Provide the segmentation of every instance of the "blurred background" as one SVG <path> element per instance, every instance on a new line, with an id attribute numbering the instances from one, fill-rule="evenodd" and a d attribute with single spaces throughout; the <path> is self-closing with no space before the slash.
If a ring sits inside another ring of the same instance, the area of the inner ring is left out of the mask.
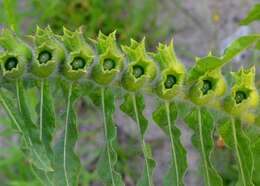
<path id="1" fill-rule="evenodd" d="M 249 26 L 240 26 L 239 21 L 244 18 L 249 10 L 258 0 L 127 0 L 0 0 L 0 29 L 9 25 L 21 36 L 33 34 L 37 25 L 44 26 L 50 25 L 54 32 L 61 33 L 64 26 L 70 29 L 75 29 L 81 26 L 85 30 L 85 38 L 95 38 L 100 30 L 107 34 L 117 29 L 118 44 L 128 44 L 131 38 L 139 40 L 146 36 L 147 50 L 154 51 L 159 42 L 168 42 L 174 37 L 176 54 L 179 58 L 188 68 L 192 65 L 196 56 L 206 56 L 211 50 L 214 55 L 221 55 L 224 49 L 231 41 L 240 36 L 260 31 L 260 23 L 255 22 Z M 82 186 L 90 185 L 95 186 L 102 185 L 94 171 L 103 142 L 102 122 L 99 111 L 86 97 L 78 102 L 78 107 L 80 135 L 77 150 L 84 168 L 80 177 Z M 1 109 L 0 111 L 0 186 L 24 186 L 37 185 L 37 182 L 28 168 L 27 162 L 17 143 L 17 136 L 13 135 L 13 131 L 10 127 L 10 122 Z M 118 126 L 119 144 L 116 150 L 119 155 L 119 163 L 118 168 L 123 174 L 125 182 L 130 186 L 135 185 L 137 178 L 141 175 L 143 161 L 137 135 L 137 129 L 135 124 L 117 109 L 115 116 Z M 161 185 L 163 176 L 168 167 L 170 155 L 168 140 L 150 118 L 151 125 L 146 140 L 153 146 L 153 153 L 157 163 L 154 179 L 156 185 Z M 188 150 L 189 168 L 185 180 L 188 186 L 202 186 L 198 165 L 199 161 L 198 153 L 193 148 L 190 142 L 191 132 L 180 120 L 177 126 L 181 128 L 183 143 Z M 227 149 L 215 147 L 215 163 L 225 180 L 225 185 L 231 185 L 236 176 L 235 170 L 229 166 L 233 160 Z M 259 52 L 249 50 L 234 60 L 233 64 L 224 68 L 227 72 L 238 67 L 242 64 L 246 66 L 254 64 L 259 65 L 260 57 Z M 155 107 L 153 97 L 146 96 L 146 114 L 149 119 Z M 37 102 L 32 95 L 31 102 Z M 258 89 L 260 78 L 257 77 Z M 61 105 L 61 103 L 57 101 L 57 105 Z"/>

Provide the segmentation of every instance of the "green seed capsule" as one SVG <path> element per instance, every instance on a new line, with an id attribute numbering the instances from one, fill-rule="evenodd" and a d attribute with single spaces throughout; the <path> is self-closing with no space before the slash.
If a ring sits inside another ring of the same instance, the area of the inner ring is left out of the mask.
<path id="1" fill-rule="evenodd" d="M 13 57 L 9 58 L 8 58 L 5 63 L 4 66 L 6 70 L 11 71 L 12 69 L 17 67 L 18 62 L 17 58 Z"/>
<path id="2" fill-rule="evenodd" d="M 164 83 L 165 88 L 167 89 L 171 89 L 177 82 L 177 80 L 175 76 L 173 75 L 167 75 L 167 78 L 165 82 Z"/>
<path id="3" fill-rule="evenodd" d="M 116 65 L 114 60 L 109 58 L 107 59 L 105 59 L 103 64 L 103 68 L 106 72 L 106 70 L 109 71 L 115 68 Z"/>
<path id="4" fill-rule="evenodd" d="M 123 51 L 126 53 L 128 58 L 129 64 L 127 69 L 124 73 L 121 80 L 122 85 L 126 90 L 134 92 L 137 91 L 155 79 L 157 73 L 157 69 L 155 64 L 149 57 L 146 53 L 145 48 L 145 41 L 138 42 L 132 39 L 131 42 L 130 46 L 122 46 Z"/>
<path id="5" fill-rule="evenodd" d="M 3 29 L 0 36 L 0 45 L 4 50 L 4 51 L 0 56 L 0 61 L 2 72 L 4 77 L 10 79 L 19 79 L 23 74 L 26 68 L 27 64 L 31 61 L 32 57 L 32 52 L 29 46 L 19 38 L 17 36 L 14 32 L 8 29 Z"/>
<path id="6" fill-rule="evenodd" d="M 201 90 L 204 96 L 205 95 L 206 95 L 210 89 L 211 91 L 212 89 L 212 84 L 210 80 L 203 80 L 203 85 L 201 89 Z"/>
<path id="7" fill-rule="evenodd" d="M 134 74 L 135 78 L 140 78 L 143 74 L 144 76 L 144 71 L 143 67 L 142 67 L 139 65 L 134 65 L 133 68 L 133 76 Z"/>
<path id="8" fill-rule="evenodd" d="M 47 27 L 43 29 L 37 26 L 36 32 L 34 36 L 33 36 L 35 48 L 35 57 L 33 61 L 32 60 L 32 64 L 31 73 L 40 78 L 46 78 L 50 76 L 57 68 L 58 65 L 64 62 L 65 58 L 65 52 L 64 48 L 61 43 L 56 36 L 52 31 L 50 27 Z"/>
<path id="9" fill-rule="evenodd" d="M 246 118 L 244 117 L 244 113 L 248 113 L 252 111 L 257 107 L 259 101 L 259 97 L 257 89 L 255 85 L 255 68 L 254 66 L 251 68 L 247 69 L 241 68 L 241 70 L 237 72 L 232 73 L 232 74 L 235 79 L 235 84 L 233 85 L 231 90 L 231 94 L 224 99 L 224 110 L 231 114 L 240 117 L 243 113 L 243 118 L 240 119 Z"/>
<path id="10" fill-rule="evenodd" d="M 86 43 L 81 30 L 77 30 L 73 32 L 65 28 L 64 29 L 64 34 L 61 38 L 68 52 L 67 60 L 63 64 L 62 69 L 63 75 L 67 78 L 72 81 L 74 81 L 78 80 L 86 74 L 89 66 L 93 63 L 94 55 L 93 51 L 90 46 Z"/>
<path id="11" fill-rule="evenodd" d="M 240 103 L 248 97 L 246 96 L 245 92 L 241 91 L 237 91 L 235 94 L 235 98 L 236 104 L 239 104 Z"/>
<path id="12" fill-rule="evenodd" d="M 97 64 L 93 67 L 91 74 L 91 76 L 95 82 L 101 85 L 107 85 L 111 83 L 119 74 L 122 70 L 124 64 L 123 61 L 123 56 L 117 47 L 116 38 L 116 32 L 113 32 L 108 35 L 105 35 L 101 32 L 100 31 L 98 37 L 96 41 L 96 46 L 97 52 L 99 56 L 99 60 Z"/>
<path id="13" fill-rule="evenodd" d="M 51 61 L 52 57 L 51 53 L 47 51 L 44 51 L 40 53 L 38 57 L 38 60 L 40 64 L 46 64 L 50 59 Z"/>
<path id="14" fill-rule="evenodd" d="M 74 58 L 71 64 L 73 70 L 83 69 L 85 67 L 86 63 L 84 59 L 80 57 L 75 57 L 77 58 Z"/>

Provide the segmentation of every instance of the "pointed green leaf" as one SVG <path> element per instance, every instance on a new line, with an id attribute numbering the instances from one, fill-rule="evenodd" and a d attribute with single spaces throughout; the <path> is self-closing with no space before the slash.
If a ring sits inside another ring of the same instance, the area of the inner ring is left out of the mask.
<path id="1" fill-rule="evenodd" d="M 153 114 L 153 118 L 154 120 L 161 129 L 169 136 L 171 143 L 171 152 L 172 158 L 171 165 L 169 169 L 167 174 L 164 179 L 164 186 L 172 185 L 175 186 L 184 186 L 184 184 L 183 180 L 187 167 L 187 162 L 186 151 L 182 144 L 180 139 L 181 133 L 179 129 L 175 126 L 177 115 L 177 108 L 174 102 L 170 103 L 166 102 L 164 104 L 162 103 L 158 106 Z"/>
<path id="2" fill-rule="evenodd" d="M 204 108 L 195 108 L 186 116 L 185 121 L 188 125 L 194 132 L 193 136 L 192 137 L 192 142 L 195 147 L 199 152 L 201 156 L 202 166 L 202 171 L 204 179 L 204 184 L 207 186 L 219 186 L 223 185 L 221 177 L 218 175 L 211 162 L 211 153 L 213 149 L 213 139 L 214 121 L 212 117 L 208 111 Z"/>
<path id="3" fill-rule="evenodd" d="M 121 176 L 117 171 L 116 173 L 115 167 L 117 160 L 117 154 L 114 149 L 116 137 L 117 133 L 115 124 L 113 120 L 113 116 L 115 109 L 115 102 L 113 92 L 109 89 L 101 88 L 101 101 L 103 120 L 104 126 L 104 130 L 106 145 L 102 153 L 98 163 L 97 170 L 100 176 L 103 180 L 106 185 L 117 186 L 123 186 L 124 184 Z"/>
<path id="4" fill-rule="evenodd" d="M 55 114 L 53 102 L 48 80 L 41 80 L 40 83 L 40 110 L 39 125 L 40 135 L 39 137 L 41 141 L 45 144 L 46 148 L 46 149 L 51 151 L 52 136 L 53 136 L 55 128 Z"/>
<path id="5" fill-rule="evenodd" d="M 151 186 L 153 185 L 152 180 L 153 172 L 156 165 L 156 163 L 153 159 L 150 147 L 145 143 L 144 136 L 147 130 L 148 126 L 148 122 L 146 118 L 144 117 L 143 112 L 145 107 L 144 98 L 141 94 L 135 93 L 131 93 L 133 94 L 126 94 L 125 97 L 123 104 L 120 106 L 121 110 L 134 120 L 136 122 L 140 132 L 141 138 L 142 148 L 145 161 L 145 169 L 143 175 L 143 176 L 138 182 L 138 186 Z"/>
<path id="6" fill-rule="evenodd" d="M 12 99 L 10 99 L 8 95 L 1 90 L 0 95 L 0 100 L 2 104 L 9 116 L 11 120 L 14 124 L 19 132 L 21 133 L 23 141 L 24 141 L 25 145 L 25 153 L 27 153 L 29 161 L 33 164 L 39 169 L 43 170 L 44 171 L 51 171 L 53 170 L 45 148 L 43 144 L 38 140 L 37 132 L 34 128 L 30 128 L 34 124 L 26 123 L 29 122 L 28 117 L 27 118 L 23 115 L 25 112 L 21 114 L 22 113 L 18 112 Z M 22 88 L 19 92 L 23 94 L 21 95 L 20 93 L 20 100 L 24 99 L 23 92 Z M 25 107 L 24 106 L 22 102 L 21 107 Z"/>
<path id="7" fill-rule="evenodd" d="M 223 63 L 226 63 L 231 61 L 234 57 L 238 55 L 242 52 L 247 49 L 260 40 L 260 35 L 258 34 L 254 34 L 250 35 L 242 36 L 235 40 L 231 43 L 230 43 L 228 47 L 226 47 L 225 51 L 221 59 L 223 60 Z"/>
<path id="8" fill-rule="evenodd" d="M 241 127 L 241 122 L 232 118 L 223 122 L 219 129 L 219 131 L 227 146 L 232 149 L 236 157 L 236 160 L 238 168 L 239 176 L 238 175 L 237 185 L 240 186 L 252 186 L 254 185 L 252 181 L 253 167 L 253 156 L 249 138 L 246 135 Z"/>
<path id="9" fill-rule="evenodd" d="M 253 8 L 249 11 L 248 15 L 244 19 L 240 21 L 240 24 L 245 25 L 247 25 L 255 21 L 260 21 L 260 3 L 256 4 L 255 4 Z"/>
<path id="10" fill-rule="evenodd" d="M 77 97 L 75 96 L 74 95 L 74 91 L 72 91 L 72 83 L 70 83 L 69 87 L 66 91 L 65 94 L 67 97 L 66 116 L 64 126 L 64 133 L 59 141 L 55 146 L 54 151 L 54 168 L 55 170 L 54 175 L 55 185 L 60 186 L 76 186 L 78 183 L 79 174 L 80 170 L 80 162 L 79 157 L 75 154 L 74 150 L 76 141 L 77 141 L 78 136 L 78 132 L 76 119 L 76 115 L 73 106 L 74 108 L 74 103 Z"/>

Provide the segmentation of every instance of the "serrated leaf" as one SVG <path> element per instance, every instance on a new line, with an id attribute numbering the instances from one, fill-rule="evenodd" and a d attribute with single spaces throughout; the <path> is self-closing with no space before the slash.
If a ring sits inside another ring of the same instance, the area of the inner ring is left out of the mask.
<path id="1" fill-rule="evenodd" d="M 192 137 L 192 143 L 199 152 L 201 156 L 202 166 L 202 172 L 204 179 L 204 184 L 207 186 L 219 186 L 223 185 L 222 179 L 221 178 L 218 174 L 214 167 L 212 166 L 211 159 L 211 153 L 213 149 L 213 139 L 214 121 L 212 117 L 208 111 L 204 108 L 195 108 L 186 116 L 185 121 L 188 125 L 194 132 L 194 133 Z"/>
<path id="2" fill-rule="evenodd" d="M 233 150 L 234 154 L 235 154 L 237 163 L 238 169 L 239 174 L 236 186 L 252 186 L 254 185 L 252 181 L 253 167 L 253 157 L 249 138 L 246 136 L 242 128 L 241 127 L 241 123 L 239 120 L 235 120 L 234 117 L 223 122 L 219 129 L 221 136 L 224 140 L 226 145 Z"/>
<path id="3" fill-rule="evenodd" d="M 144 172 L 142 177 L 138 182 L 137 186 L 151 186 L 153 185 L 152 180 L 153 172 L 156 165 L 156 163 L 153 159 L 150 147 L 145 143 L 144 136 L 147 130 L 148 126 L 148 122 L 146 118 L 144 117 L 143 112 L 145 107 L 144 98 L 141 94 L 135 93 L 131 94 L 127 93 L 124 98 L 124 101 L 120 107 L 123 112 L 125 113 L 134 120 L 137 124 L 138 125 L 141 137 L 142 148 L 145 161 L 145 167 Z"/>
<path id="4" fill-rule="evenodd" d="M 260 4 L 255 4 L 253 8 L 251 9 L 246 17 L 247 18 L 242 19 L 240 22 L 241 25 L 247 25 L 255 21 L 259 21 L 260 19 Z"/>
<path id="5" fill-rule="evenodd" d="M 182 144 L 180 139 L 181 133 L 180 131 L 175 125 L 177 117 L 177 108 L 175 104 L 176 103 L 171 102 L 171 103 L 166 102 L 163 104 L 164 103 L 159 104 L 153 114 L 153 118 L 154 120 L 161 129 L 167 134 L 170 139 L 171 143 L 172 158 L 171 165 L 166 176 L 164 177 L 164 181 L 163 185 L 166 186 L 172 185 L 175 186 L 184 186 L 184 184 L 183 179 L 187 168 L 187 164 L 186 151 Z"/>
<path id="6" fill-rule="evenodd" d="M 101 101 L 102 111 L 104 126 L 104 130 L 106 145 L 104 149 L 101 154 L 97 167 L 97 171 L 99 175 L 103 180 L 106 185 L 117 186 L 124 186 L 124 184 L 121 176 L 117 171 L 116 173 L 115 167 L 117 160 L 117 154 L 114 149 L 117 133 L 115 124 L 113 120 L 113 116 L 115 109 L 115 102 L 113 92 L 109 89 L 105 88 L 101 88 L 100 90 L 101 94 Z"/>
<path id="7" fill-rule="evenodd" d="M 72 83 L 69 83 L 69 88 L 64 92 L 67 97 L 66 116 L 64 126 L 64 132 L 59 142 L 55 145 L 54 152 L 54 168 L 55 170 L 54 175 L 55 185 L 60 186 L 75 186 L 78 184 L 78 180 L 81 166 L 80 167 L 80 162 L 79 157 L 75 154 L 74 150 L 77 140 L 78 136 L 77 121 L 75 112 L 73 107 L 77 97 L 74 92 Z"/>
<path id="8" fill-rule="evenodd" d="M 44 145 L 39 139 L 39 133 L 35 123 L 32 121 L 30 111 L 27 104 L 26 99 L 24 88 L 22 80 L 17 80 L 16 84 L 17 94 L 17 98 L 18 106 L 25 124 L 25 128 L 24 129 L 28 134 L 28 145 L 34 150 L 32 150 L 38 160 L 42 166 L 42 167 L 37 166 L 39 165 L 35 165 L 37 168 L 47 172 L 53 170 L 52 168 L 50 159 L 48 155 L 49 155 Z"/>
<path id="9" fill-rule="evenodd" d="M 51 166 L 51 164 L 46 151 L 44 147 L 39 141 L 37 137 L 36 132 L 33 128 L 29 128 L 28 124 L 27 124 L 24 116 L 19 112 L 18 112 L 12 99 L 10 99 L 8 95 L 1 90 L 0 93 L 0 100 L 4 108 L 12 121 L 16 127 L 16 128 L 22 136 L 22 138 L 25 144 L 25 153 L 27 154 L 29 161 L 39 169 L 43 170 L 44 171 L 51 171 L 53 170 Z M 20 95 L 20 99 L 24 99 L 24 95 Z M 21 89 L 19 90 L 23 92 Z"/>

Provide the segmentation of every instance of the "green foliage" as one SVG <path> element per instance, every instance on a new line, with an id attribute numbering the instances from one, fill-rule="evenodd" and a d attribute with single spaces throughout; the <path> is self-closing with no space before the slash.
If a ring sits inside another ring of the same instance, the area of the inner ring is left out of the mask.
<path id="1" fill-rule="evenodd" d="M 245 25 L 247 25 L 255 21 L 259 21 L 260 19 L 260 4 L 256 4 L 249 12 L 247 16 L 242 20 L 241 19 L 240 24 Z"/>
<path id="2" fill-rule="evenodd" d="M 184 185 L 183 179 L 187 168 L 187 164 L 186 151 L 182 144 L 180 139 L 181 133 L 180 131 L 175 125 L 177 117 L 177 108 L 175 104 L 166 102 L 161 104 L 160 104 L 153 114 L 153 118 L 154 120 L 157 124 L 169 137 L 171 142 L 171 146 L 172 156 L 171 165 L 164 179 L 164 184 L 165 186 L 170 185 L 179 186 Z"/>
<path id="3" fill-rule="evenodd" d="M 211 155 L 213 148 L 213 142 L 212 135 L 214 128 L 214 121 L 212 117 L 208 111 L 204 108 L 194 108 L 188 115 L 185 119 L 185 121 L 188 125 L 194 132 L 192 139 L 193 144 L 200 153 L 201 157 L 202 171 L 204 179 L 204 184 L 208 186 L 212 185 L 214 186 L 218 186 L 223 185 L 221 177 L 218 174 L 212 165 L 211 160 Z"/>
<path id="4" fill-rule="evenodd" d="M 146 134 L 149 128 L 149 120 L 145 116 L 145 95 L 148 93 L 156 98 L 159 104 L 153 114 L 153 119 L 169 138 L 171 155 L 170 166 L 163 182 L 164 186 L 173 185 L 184 185 L 183 179 L 186 173 L 187 165 L 186 151 L 182 144 L 180 131 L 175 124 L 177 119 L 184 119 L 188 126 L 193 132 L 192 143 L 199 153 L 201 158 L 201 167 L 204 185 L 223 186 L 222 175 L 217 172 L 213 163 L 212 156 L 214 145 L 213 135 L 219 135 L 213 131 L 217 128 L 226 145 L 230 148 L 230 152 L 236 157 L 236 167 L 237 185 L 250 186 L 258 183 L 257 176 L 258 148 L 259 134 L 254 142 L 245 131 L 246 127 L 241 125 L 241 121 L 250 123 L 246 117 L 251 117 L 251 123 L 256 123 L 258 98 L 258 91 L 255 84 L 255 67 L 233 73 L 235 81 L 232 87 L 228 88 L 221 68 L 246 49 L 259 42 L 259 35 L 250 35 L 241 37 L 234 41 L 227 47 L 223 56 L 218 57 L 210 55 L 197 59 L 195 65 L 186 73 L 184 65 L 176 58 L 172 41 L 169 45 L 159 44 L 156 54 L 146 52 L 144 39 L 140 42 L 131 39 L 130 46 L 123 45 L 120 49 L 117 45 L 115 32 L 105 35 L 100 32 L 97 40 L 90 39 L 94 43 L 88 44 L 83 36 L 83 30 L 79 29 L 73 32 L 64 28 L 62 36 L 54 34 L 50 28 L 42 29 L 37 27 L 32 49 L 27 44 L 23 42 L 10 30 L 4 30 L 0 37 L 0 43 L 4 50 L 1 54 L 1 78 L 0 101 L 11 121 L 13 127 L 19 134 L 21 140 L 20 144 L 23 154 L 26 158 L 31 172 L 34 176 L 34 180 L 31 184 L 66 186 L 75 186 L 79 184 L 79 179 L 83 180 L 94 179 L 99 179 L 106 185 L 119 186 L 124 184 L 120 164 L 121 159 L 117 142 L 117 130 L 114 120 L 117 99 L 124 95 L 123 102 L 120 106 L 121 111 L 134 120 L 137 125 L 139 138 L 144 159 L 144 165 L 143 174 L 136 183 L 140 186 L 153 186 L 153 176 L 156 163 L 152 155 L 152 149 L 145 139 Z M 95 173 L 85 174 L 80 178 L 80 172 L 83 168 L 79 158 L 77 145 L 78 135 L 77 117 L 74 103 L 82 97 L 88 97 L 102 112 L 102 119 L 105 145 L 102 151 L 96 152 L 98 161 Z M 25 181 L 19 183 L 14 181 L 8 185 L 29 184 Z M 222 121 L 223 117 L 229 119 L 217 126 L 217 120 Z M 29 100 L 34 98 L 37 103 L 32 105 Z M 213 110 L 221 114 L 211 114 L 208 110 Z M 32 88 L 39 90 L 32 93 L 28 90 Z M 50 5 L 54 7 L 58 1 L 53 1 Z M 187 109 L 186 104 L 193 109 Z"/>
<path id="5" fill-rule="evenodd" d="M 253 182 L 252 177 L 254 165 L 253 164 L 253 159 L 252 148 L 249 139 L 245 134 L 241 127 L 241 125 L 240 121 L 238 121 L 232 118 L 225 121 L 224 121 L 220 127 L 219 131 L 225 142 L 228 146 L 230 148 L 234 151 L 237 163 L 237 167 L 239 174 L 237 182 L 237 185 L 245 186 L 249 186 L 254 185 Z"/>

